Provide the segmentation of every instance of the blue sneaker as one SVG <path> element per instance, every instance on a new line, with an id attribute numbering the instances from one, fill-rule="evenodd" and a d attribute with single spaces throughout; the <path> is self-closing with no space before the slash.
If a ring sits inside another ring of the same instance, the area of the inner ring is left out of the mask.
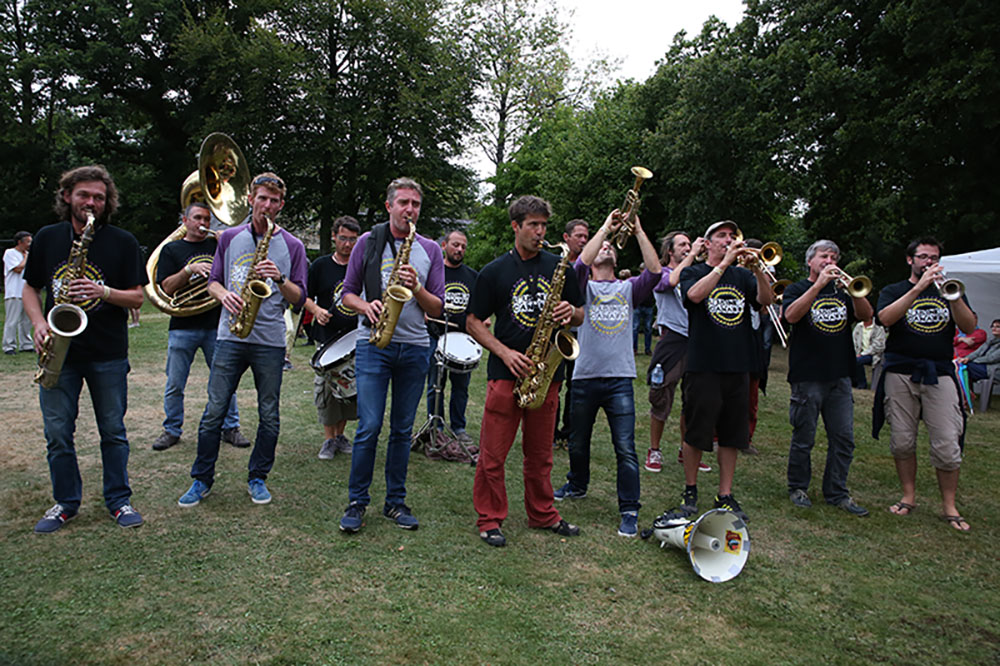
<path id="1" fill-rule="evenodd" d="M 124 504 L 111 514 L 119 526 L 124 528 L 137 527 L 144 522 L 142 516 L 129 504 Z"/>
<path id="2" fill-rule="evenodd" d="M 253 478 L 248 483 L 248 492 L 252 500 L 256 504 L 266 504 L 271 502 L 272 497 L 266 486 L 264 480 L 259 478 Z"/>
<path id="3" fill-rule="evenodd" d="M 60 529 L 62 525 L 76 516 L 76 513 L 69 513 L 67 509 L 61 504 L 56 504 L 46 512 L 41 520 L 39 520 L 34 527 L 34 533 L 51 533 Z"/>
<path id="4" fill-rule="evenodd" d="M 200 501 L 210 494 L 211 488 L 206 484 L 199 480 L 195 480 L 189 489 L 178 499 L 178 505 L 182 507 L 192 507 L 198 505 Z"/>
<path id="5" fill-rule="evenodd" d="M 633 511 L 626 511 L 621 514 L 621 522 L 618 531 L 618 535 L 629 538 L 636 537 L 638 533 L 637 526 L 637 512 Z"/>
<path id="6" fill-rule="evenodd" d="M 411 530 L 416 530 L 419 526 L 418 520 L 412 514 L 410 509 L 405 504 L 393 505 L 385 504 L 383 510 L 383 515 L 388 518 L 395 521 L 396 525 L 402 529 Z"/>
<path id="7" fill-rule="evenodd" d="M 557 502 L 567 498 L 574 499 L 580 499 L 585 498 L 587 494 L 587 490 L 581 490 L 573 485 L 571 482 L 568 482 L 560 488 L 554 491 L 554 498 Z"/>
<path id="8" fill-rule="evenodd" d="M 367 507 L 356 502 L 353 502 L 348 505 L 340 522 L 339 529 L 346 533 L 355 533 L 359 531 L 363 525 L 363 517 Z"/>

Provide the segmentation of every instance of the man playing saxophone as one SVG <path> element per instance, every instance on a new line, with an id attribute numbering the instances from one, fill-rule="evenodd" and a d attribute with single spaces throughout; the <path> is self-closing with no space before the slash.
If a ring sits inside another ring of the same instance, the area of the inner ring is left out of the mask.
<path id="1" fill-rule="evenodd" d="M 217 305 L 206 312 L 190 316 L 172 316 L 169 326 L 164 397 L 164 414 L 163 430 L 151 446 L 155 450 L 164 450 L 179 442 L 184 420 L 184 392 L 194 355 L 200 348 L 207 365 L 211 368 L 216 342 L 216 333 L 221 307 Z M 202 202 L 192 202 L 185 210 L 181 220 L 186 230 L 184 237 L 168 244 L 161 251 L 155 278 L 164 293 L 176 299 L 179 294 L 206 287 L 218 241 L 208 233 L 211 216 L 210 207 Z M 237 447 L 249 447 L 250 443 L 239 430 L 239 414 L 234 393 L 223 423 L 222 439 Z"/>
<path id="2" fill-rule="evenodd" d="M 553 463 L 552 446 L 562 374 L 562 363 L 548 386 L 541 406 L 536 409 L 519 407 L 515 387 L 517 381 L 537 371 L 537 360 L 526 355 L 538 327 L 545 327 L 550 335 L 553 329 L 567 325 L 579 326 L 584 320 L 583 301 L 575 275 L 565 280 L 560 293 L 551 297 L 559 299 L 551 311 L 551 321 L 538 321 L 550 298 L 550 286 L 556 280 L 560 258 L 541 249 L 551 212 L 549 202 L 534 196 L 522 196 L 510 205 L 509 214 L 514 235 L 514 248 L 485 266 L 475 282 L 466 330 L 490 353 L 487 372 L 488 385 L 480 437 L 480 452 L 474 481 L 473 498 L 480 536 L 489 546 L 502 547 L 507 542 L 500 528 L 508 513 L 504 468 L 507 456 L 521 424 L 524 465 L 525 504 L 529 527 L 547 529 L 563 536 L 578 536 L 579 528 L 563 520 L 554 505 L 550 474 Z M 490 317 L 496 317 L 493 333 L 483 323 Z"/>
<path id="3" fill-rule="evenodd" d="M 265 481 L 273 465 L 279 430 L 279 399 L 285 350 L 285 325 L 283 313 L 288 303 L 302 305 L 305 299 L 308 262 L 303 244 L 285 229 L 277 227 L 274 220 L 284 205 L 286 186 L 276 174 L 265 172 L 253 179 L 249 195 L 252 211 L 248 222 L 223 232 L 219 239 L 208 281 L 208 293 L 221 302 L 225 311 L 219 319 L 214 357 L 208 383 L 208 402 L 199 425 L 197 457 L 191 469 L 192 485 L 177 501 L 181 507 L 194 507 L 211 491 L 224 418 L 242 376 L 249 367 L 252 371 L 258 396 L 259 423 L 248 465 L 248 491 L 254 504 L 266 504 L 272 500 Z M 245 302 L 249 291 L 243 288 L 252 276 L 267 283 L 270 294 L 255 304 Z M 250 329 L 242 337 L 231 331 L 231 317 Z M 241 318 L 241 312 L 248 307 L 256 308 L 256 318 Z"/>
<path id="4" fill-rule="evenodd" d="M 386 491 L 383 515 L 402 529 L 415 530 L 420 525 L 405 502 L 407 472 L 412 428 L 429 362 L 428 349 L 430 342 L 424 315 L 440 317 L 444 296 L 444 266 L 440 247 L 432 240 L 415 233 L 415 226 L 420 214 L 423 193 L 419 184 L 408 178 L 397 178 L 388 187 L 385 205 L 390 219 L 361 236 L 351 254 L 343 287 L 342 303 L 359 314 L 359 327 L 364 333 L 356 347 L 355 370 L 358 399 L 358 421 L 353 446 L 349 488 L 349 503 L 340 522 L 340 531 L 357 533 L 363 525 L 363 517 L 370 500 L 369 489 L 373 476 L 376 447 L 381 429 L 390 379 L 394 387 L 385 467 Z M 397 309 L 394 326 L 380 317 L 389 306 L 384 295 L 391 284 L 409 292 L 410 299 L 390 305 Z M 373 325 L 378 332 L 378 344 L 370 339 L 368 329 Z"/>
<path id="5" fill-rule="evenodd" d="M 138 243 L 132 234 L 108 223 L 118 206 L 118 194 L 113 179 L 103 166 L 93 165 L 73 169 L 63 174 L 56 194 L 55 211 L 63 221 L 44 227 L 36 235 L 24 272 L 26 283 L 22 296 L 25 310 L 33 323 L 35 350 L 41 352 L 51 331 L 46 316 L 56 302 L 78 305 L 86 315 L 83 331 L 70 338 L 64 362 L 53 387 L 38 390 L 55 504 L 33 528 L 38 533 L 54 532 L 80 511 L 82 483 L 75 450 L 74 433 L 80 393 L 85 380 L 93 403 L 96 423 L 99 431 L 103 472 L 103 492 L 106 506 L 120 527 L 138 527 L 144 520 L 132 506 L 127 469 L 129 446 L 123 419 L 127 408 L 128 341 L 127 330 L 128 309 L 141 307 L 146 276 Z M 89 244 L 82 235 L 90 217 L 95 221 Z M 47 287 L 48 294 L 44 313 L 39 294 Z"/>

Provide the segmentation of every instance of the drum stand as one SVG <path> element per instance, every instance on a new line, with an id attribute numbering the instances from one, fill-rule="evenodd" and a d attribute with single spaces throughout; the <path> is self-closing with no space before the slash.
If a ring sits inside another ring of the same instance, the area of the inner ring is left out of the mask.
<path id="1" fill-rule="evenodd" d="M 475 457 L 464 442 L 458 439 L 442 415 L 443 411 L 443 403 L 444 385 L 447 371 L 444 352 L 447 346 L 447 334 L 442 337 L 444 341 L 441 354 L 434 353 L 434 362 L 437 368 L 437 375 L 433 391 L 435 398 L 436 408 L 425 423 L 411 437 L 411 450 L 419 450 L 421 446 L 425 446 L 427 453 L 434 453 L 443 450 L 454 440 L 473 461 Z M 429 320 L 443 324 L 447 322 L 429 318 Z M 450 326 L 456 326 L 450 322 L 446 323 Z M 439 433 L 445 436 L 440 438 Z"/>

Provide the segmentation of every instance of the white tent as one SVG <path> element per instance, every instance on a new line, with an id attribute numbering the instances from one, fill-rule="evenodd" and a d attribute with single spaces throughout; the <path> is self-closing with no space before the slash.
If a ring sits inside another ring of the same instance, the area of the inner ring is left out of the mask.
<path id="1" fill-rule="evenodd" d="M 980 328 L 986 330 L 988 334 L 991 321 L 1000 317 L 1000 247 L 979 251 L 942 257 L 940 262 L 946 271 L 947 277 L 961 280 L 966 288 L 966 294 L 972 308 L 978 315 Z"/>

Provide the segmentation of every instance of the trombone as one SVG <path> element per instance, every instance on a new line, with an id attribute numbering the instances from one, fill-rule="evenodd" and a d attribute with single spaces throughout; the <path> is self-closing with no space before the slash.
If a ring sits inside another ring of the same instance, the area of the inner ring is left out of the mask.
<path id="1" fill-rule="evenodd" d="M 745 252 L 739 256 L 739 263 L 746 268 L 751 269 L 758 265 L 762 267 L 762 271 L 767 277 L 771 285 L 772 294 L 776 302 L 780 303 L 785 290 L 792 282 L 786 279 L 777 280 L 770 269 L 780 263 L 783 257 L 783 250 L 780 244 L 772 241 L 765 244 L 759 249 L 751 248 L 745 248 Z M 788 335 L 783 326 L 779 312 L 773 304 L 769 304 L 766 309 L 777 334 L 782 347 L 787 348 Z"/>
<path id="2" fill-rule="evenodd" d="M 852 277 L 842 270 L 839 266 L 832 265 L 836 272 L 835 282 L 838 287 L 842 289 L 852 298 L 864 298 L 872 291 L 872 282 L 868 277 L 864 276 Z"/>

